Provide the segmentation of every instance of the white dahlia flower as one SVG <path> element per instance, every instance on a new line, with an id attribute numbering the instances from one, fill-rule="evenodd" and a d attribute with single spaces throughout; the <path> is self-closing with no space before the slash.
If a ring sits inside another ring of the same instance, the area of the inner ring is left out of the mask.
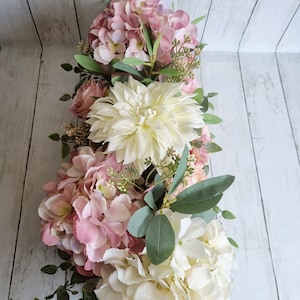
<path id="1" fill-rule="evenodd" d="M 181 95 L 181 83 L 168 83 L 154 82 L 147 86 L 136 80 L 130 77 L 128 83 L 122 83 L 118 82 L 110 90 L 108 97 L 99 98 L 92 106 L 88 118 L 87 123 L 91 125 L 89 139 L 95 142 L 108 141 L 108 152 L 116 152 L 116 157 L 118 162 L 124 161 L 124 164 L 133 163 L 137 170 L 141 173 L 145 170 L 145 159 L 150 157 L 154 164 L 158 164 L 160 160 L 164 157 L 168 148 L 172 147 L 179 154 L 181 154 L 185 145 L 189 146 L 190 142 L 198 137 L 198 135 L 195 129 L 201 128 L 204 124 L 200 107 L 192 97 L 194 95 Z"/>

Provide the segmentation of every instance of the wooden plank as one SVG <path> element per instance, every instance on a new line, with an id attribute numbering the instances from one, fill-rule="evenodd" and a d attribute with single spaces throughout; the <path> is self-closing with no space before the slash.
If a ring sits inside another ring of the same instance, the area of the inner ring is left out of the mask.
<path id="1" fill-rule="evenodd" d="M 205 52 L 202 58 L 202 79 L 205 92 L 219 92 L 218 96 L 212 100 L 216 108 L 214 113 L 222 118 L 223 122 L 219 125 L 210 127 L 212 132 L 216 137 L 215 142 L 221 145 L 223 151 L 212 155 L 211 162 L 213 176 L 231 174 L 237 176 L 234 184 L 225 194 L 219 205 L 221 209 L 229 209 L 237 216 L 237 220 L 223 222 L 229 236 L 233 237 L 238 243 L 240 248 L 237 252 L 238 269 L 233 273 L 234 285 L 232 299 L 255 300 L 277 299 L 276 287 L 269 250 L 268 238 L 264 218 L 260 192 L 253 153 L 247 116 L 237 55 L 228 53 L 224 54 L 210 53 Z"/>
<path id="2" fill-rule="evenodd" d="M 299 282 L 300 274 L 300 263 L 299 259 L 300 245 L 300 220 L 298 214 L 300 207 L 300 174 L 299 163 L 290 124 L 277 66 L 275 54 L 263 55 L 241 55 L 241 63 L 245 93 L 256 160 L 269 236 L 270 244 L 280 299 L 285 300 L 293 300 L 299 298 L 300 288 Z"/>
<path id="3" fill-rule="evenodd" d="M 37 29 L 43 45 L 44 47 L 49 46 L 54 46 L 56 45 L 63 46 L 61 45 L 74 47 L 73 46 L 78 44 L 79 40 L 79 32 L 77 24 L 75 9 L 74 5 L 73 0 L 42 0 L 44 1 L 36 0 L 28 0 Z"/>
<path id="4" fill-rule="evenodd" d="M 0 78 L 1 98 L 0 121 L 0 136 L 1 140 L 0 147 L 0 189 L 1 193 L 0 202 L 1 207 L 0 212 L 0 242 L 1 248 L 0 263 L 1 267 L 0 278 L 0 290 L 1 298 L 7 299 L 9 292 L 10 276 L 12 268 L 21 207 L 23 192 L 23 184 L 25 176 L 26 167 L 31 131 L 35 101 L 35 97 L 40 61 L 40 49 L 25 47 L 21 48 L 13 47 L 2 47 L 0 54 L 0 61 L 1 69 Z"/>
<path id="5" fill-rule="evenodd" d="M 80 30 L 82 40 L 87 40 L 89 29 L 95 17 L 100 13 L 101 13 L 106 5 L 103 0 L 75 0 L 76 9 L 78 18 L 78 22 Z"/>
<path id="6" fill-rule="evenodd" d="M 279 52 L 300 52 L 300 43 L 299 39 L 300 33 L 300 6 L 298 6 L 298 8 L 286 31 L 279 44 L 277 48 L 278 53 Z"/>
<path id="7" fill-rule="evenodd" d="M 12 282 L 11 295 L 11 299 L 32 299 L 36 297 L 43 300 L 43 296 L 49 295 L 59 284 L 63 284 L 62 272 L 54 276 L 45 275 L 40 272 L 40 268 L 47 264 L 57 263 L 59 261 L 55 253 L 55 249 L 43 245 L 40 239 L 40 222 L 37 213 L 38 206 L 45 195 L 42 189 L 42 185 L 47 181 L 56 179 L 56 171 L 62 161 L 60 151 L 60 144 L 50 140 L 47 136 L 54 132 L 61 132 L 60 127 L 62 123 L 70 121 L 70 115 L 68 111 L 69 102 L 61 102 L 57 99 L 64 93 L 72 93 L 78 78 L 76 74 L 68 73 L 63 70 L 59 65 L 63 62 L 74 62 L 72 56 L 76 52 L 76 48 L 67 48 L 51 47 L 44 49 L 42 60 L 43 61 L 39 83 L 37 101 L 30 153 L 24 192 L 24 202 L 21 220 L 19 236 Z"/>
<path id="8" fill-rule="evenodd" d="M 289 115 L 289 117 L 295 142 L 299 160 L 300 156 L 300 118 L 299 120 L 300 112 L 299 100 L 300 98 L 300 87 L 299 83 L 300 73 L 300 53 L 278 53 L 277 58 L 285 97 Z"/>
<path id="9" fill-rule="evenodd" d="M 209 51 L 237 51 L 241 37 L 249 19 L 252 11 L 255 4 L 256 0 L 233 0 L 229 1 L 213 1 L 209 13 L 207 23 L 204 34 L 203 41 L 209 45 L 205 49 Z"/>
<path id="10" fill-rule="evenodd" d="M 0 44 L 4 45 L 27 44 L 33 45 L 34 44 L 38 44 L 38 41 L 33 21 L 26 1 L 18 0 L 12 0 L 8 1 L 0 1 Z"/>
<path id="11" fill-rule="evenodd" d="M 299 4 L 299 0 L 287 0 L 283 1 L 279 0 L 265 0 L 263 1 L 258 1 L 251 19 L 243 37 L 240 48 L 240 51 L 253 52 L 274 52 L 279 41 L 295 12 Z"/>

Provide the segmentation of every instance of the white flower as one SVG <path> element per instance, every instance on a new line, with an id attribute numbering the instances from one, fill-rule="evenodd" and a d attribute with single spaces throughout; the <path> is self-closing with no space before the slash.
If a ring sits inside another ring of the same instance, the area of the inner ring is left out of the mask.
<path id="1" fill-rule="evenodd" d="M 116 151 L 116 157 L 118 162 L 124 161 L 124 164 L 132 163 L 141 174 L 145 168 L 145 159 L 151 157 L 154 164 L 158 164 L 160 160 L 164 157 L 168 148 L 172 147 L 176 150 L 178 154 L 181 154 L 186 144 L 189 146 L 190 141 L 196 139 L 198 135 L 195 129 L 200 128 L 204 125 L 200 108 L 196 101 L 192 99 L 193 95 L 181 95 L 180 90 L 182 84 L 174 83 L 167 83 L 153 82 L 147 87 L 138 81 L 130 77 L 128 83 L 122 83 L 118 82 L 110 89 L 110 93 L 108 97 L 99 98 L 91 107 L 91 111 L 88 115 L 87 123 L 91 125 L 89 138 L 94 142 L 99 142 L 104 141 L 109 142 L 107 150 L 111 152 Z"/>
<path id="2" fill-rule="evenodd" d="M 99 300 L 156 300 L 160 299 L 169 300 L 229 300 L 232 282 L 230 272 L 233 266 L 234 258 L 233 248 L 228 241 L 220 222 L 216 220 L 211 221 L 208 225 L 202 218 L 192 218 L 191 216 L 174 212 L 168 209 L 164 209 L 163 212 L 168 218 L 174 230 L 176 242 L 174 250 L 170 258 L 161 264 L 155 265 L 151 263 L 145 250 L 141 256 L 134 254 L 130 254 L 128 249 L 108 249 L 105 253 L 103 258 L 105 265 L 101 271 L 103 278 L 95 292 Z"/>

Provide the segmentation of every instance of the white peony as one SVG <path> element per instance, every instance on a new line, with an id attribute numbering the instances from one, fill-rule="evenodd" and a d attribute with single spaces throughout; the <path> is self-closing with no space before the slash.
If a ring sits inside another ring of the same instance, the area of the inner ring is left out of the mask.
<path id="1" fill-rule="evenodd" d="M 159 299 L 170 300 L 229 300 L 232 283 L 230 272 L 234 264 L 234 254 L 233 249 L 228 241 L 220 222 L 216 219 L 207 224 L 200 218 L 192 218 L 191 216 L 173 212 L 167 208 L 162 211 L 168 218 L 174 230 L 176 239 L 175 248 L 170 258 L 161 264 L 157 265 L 152 264 L 149 260 L 145 250 L 141 256 L 129 253 L 128 249 L 109 249 L 105 252 L 104 259 L 105 265 L 102 270 L 102 274 L 103 278 L 95 292 L 98 298 L 102 300 L 155 300 Z"/>
<path id="2" fill-rule="evenodd" d="M 154 82 L 147 86 L 136 80 L 130 77 L 128 83 L 122 83 L 118 82 L 110 90 L 109 96 L 100 98 L 91 106 L 91 110 L 88 116 L 87 123 L 91 125 L 89 139 L 95 142 L 99 142 L 104 141 L 109 142 L 107 150 L 111 152 L 116 151 L 116 157 L 118 162 L 124 161 L 124 164 L 133 163 L 137 170 L 141 173 L 145 170 L 145 159 L 151 157 L 154 164 L 158 164 L 160 160 L 164 157 L 168 148 L 173 147 L 179 155 L 181 154 L 185 145 L 199 137 L 195 129 L 201 128 L 204 124 L 200 107 L 192 97 L 194 95 L 181 95 L 181 83 L 168 83 Z"/>

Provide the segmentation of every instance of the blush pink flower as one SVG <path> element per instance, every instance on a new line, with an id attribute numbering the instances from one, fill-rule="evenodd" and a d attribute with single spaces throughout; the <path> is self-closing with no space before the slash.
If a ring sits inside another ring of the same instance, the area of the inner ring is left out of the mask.
<path id="1" fill-rule="evenodd" d="M 90 106 L 94 103 L 95 99 L 96 98 L 100 98 L 106 96 L 108 90 L 108 86 L 106 81 L 100 81 L 96 82 L 92 80 L 90 80 L 87 82 L 78 89 L 74 98 L 73 99 L 70 109 L 71 113 L 75 116 L 81 118 L 85 118 L 88 113 L 90 110 Z"/>

